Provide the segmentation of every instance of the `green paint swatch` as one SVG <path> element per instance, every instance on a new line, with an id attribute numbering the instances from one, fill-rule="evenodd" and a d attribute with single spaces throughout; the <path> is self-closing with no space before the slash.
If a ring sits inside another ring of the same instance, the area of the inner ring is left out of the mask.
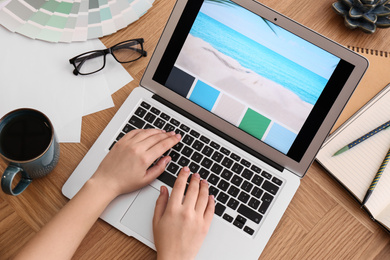
<path id="1" fill-rule="evenodd" d="M 239 126 L 239 128 L 250 134 L 255 137 L 261 140 L 268 127 L 271 122 L 271 120 L 249 108 L 248 108 Z"/>
<path id="2" fill-rule="evenodd" d="M 64 2 L 60 2 L 60 3 L 57 8 L 56 11 L 57 12 L 65 14 L 69 14 L 71 12 L 73 4 L 72 3 Z"/>

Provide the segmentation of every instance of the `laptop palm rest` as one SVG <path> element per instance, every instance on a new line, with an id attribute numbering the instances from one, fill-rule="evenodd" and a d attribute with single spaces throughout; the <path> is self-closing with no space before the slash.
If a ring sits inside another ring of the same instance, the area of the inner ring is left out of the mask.
<path id="1" fill-rule="evenodd" d="M 129 228 L 153 243 L 153 227 L 152 222 L 154 211 L 156 201 L 159 196 L 159 191 L 151 186 L 147 186 L 140 191 L 138 195 L 125 214 L 121 220 L 121 223 L 125 226 Z"/>

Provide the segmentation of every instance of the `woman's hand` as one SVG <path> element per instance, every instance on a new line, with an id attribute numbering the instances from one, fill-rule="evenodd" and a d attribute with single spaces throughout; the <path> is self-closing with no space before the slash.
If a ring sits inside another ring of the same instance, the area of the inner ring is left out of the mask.
<path id="1" fill-rule="evenodd" d="M 148 169 L 155 160 L 177 143 L 179 142 L 181 136 L 172 132 L 167 133 L 164 131 L 156 129 L 149 129 L 147 130 L 134 130 L 128 133 L 118 141 L 104 159 L 91 179 L 91 181 L 99 181 L 103 183 L 112 191 L 115 196 L 137 190 L 145 186 L 150 183 L 160 175 L 170 160 L 169 156 L 164 157 L 159 160 L 156 165 Z"/>
<path id="2" fill-rule="evenodd" d="M 186 182 L 189 176 L 190 172 L 188 167 L 184 167 L 181 171 L 174 185 L 170 198 L 166 187 L 162 186 L 160 191 L 160 195 L 156 203 L 155 211 L 153 221 L 154 240 L 156 246 L 158 259 L 167 259 L 171 260 L 178 259 L 183 260 L 194 259 L 198 252 L 209 229 L 214 213 L 215 204 L 213 196 L 209 196 L 209 188 L 206 180 L 200 180 L 200 176 L 196 173 L 191 176 L 191 180 L 187 190 L 186 196 L 183 195 L 186 187 Z"/>

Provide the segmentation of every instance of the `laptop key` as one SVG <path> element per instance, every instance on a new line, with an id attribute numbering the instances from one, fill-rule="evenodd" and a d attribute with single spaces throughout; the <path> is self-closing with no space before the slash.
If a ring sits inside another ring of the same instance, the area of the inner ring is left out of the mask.
<path id="1" fill-rule="evenodd" d="M 207 181 L 212 184 L 215 185 L 217 184 L 220 179 L 219 177 L 214 174 L 211 174 L 208 179 Z"/>
<path id="2" fill-rule="evenodd" d="M 222 215 L 224 212 L 226 208 L 225 206 L 219 203 L 218 202 L 215 206 L 215 214 L 219 216 L 223 216 Z"/>
<path id="3" fill-rule="evenodd" d="M 214 197 L 216 197 L 219 191 L 218 189 L 212 186 L 210 186 L 209 189 L 209 195 L 214 195 Z"/>
<path id="4" fill-rule="evenodd" d="M 227 204 L 227 206 L 233 209 L 234 210 L 236 210 L 239 204 L 239 201 L 235 200 L 234 198 L 230 198 L 230 199 Z"/>
<path id="5" fill-rule="evenodd" d="M 237 163 L 235 163 L 231 169 L 233 171 L 238 174 L 240 174 L 244 168 L 243 166 Z"/>
<path id="6" fill-rule="evenodd" d="M 189 166 L 190 171 L 193 173 L 197 173 L 199 171 L 200 167 L 200 166 L 193 162 L 191 162 Z"/>
<path id="7" fill-rule="evenodd" d="M 155 114 L 158 115 L 159 115 L 161 111 L 158 109 L 154 107 L 152 107 L 150 111 Z"/>
<path id="8" fill-rule="evenodd" d="M 223 168 L 222 166 L 216 163 L 215 162 L 211 168 L 211 171 L 219 175 L 221 172 Z"/>
<path id="9" fill-rule="evenodd" d="M 191 159 L 197 163 L 201 163 L 200 162 L 203 158 L 203 157 L 200 153 L 196 152 L 194 152 L 194 153 L 191 158 Z"/>
<path id="10" fill-rule="evenodd" d="M 174 183 L 175 183 L 176 177 L 175 177 L 166 171 L 165 171 L 158 177 L 156 178 L 158 179 L 167 185 L 171 187 L 173 187 Z"/>
<path id="11" fill-rule="evenodd" d="M 203 154 L 207 156 L 211 156 L 211 155 L 214 151 L 214 149 L 209 146 L 205 146 L 203 150 L 202 151 Z"/>
<path id="12" fill-rule="evenodd" d="M 183 124 L 181 124 L 180 127 L 180 129 L 184 130 L 183 131 L 187 132 L 191 129 L 189 127 Z"/>
<path id="13" fill-rule="evenodd" d="M 163 130 L 167 131 L 165 132 L 170 132 L 176 129 L 175 128 L 173 125 L 172 125 L 168 123 L 164 126 Z"/>
<path id="14" fill-rule="evenodd" d="M 145 115 L 144 119 L 148 122 L 150 123 L 154 123 L 153 122 L 156 118 L 156 116 L 149 112 Z"/>
<path id="15" fill-rule="evenodd" d="M 226 203 L 229 198 L 230 197 L 226 194 L 222 192 L 220 192 L 217 198 L 217 200 L 224 204 Z"/>
<path id="16" fill-rule="evenodd" d="M 254 234 L 254 230 L 247 226 L 245 226 L 243 230 L 250 235 L 253 235 Z"/>
<path id="17" fill-rule="evenodd" d="M 241 204 L 238 209 L 237 212 L 243 215 L 247 218 L 258 224 L 261 220 L 262 219 L 262 215 L 261 215 L 255 211 L 245 205 Z"/>
<path id="18" fill-rule="evenodd" d="M 197 140 L 193 143 L 192 147 L 196 150 L 199 151 L 201 151 L 204 145 L 203 143 Z"/>
<path id="19" fill-rule="evenodd" d="M 219 188 L 224 191 L 226 191 L 230 185 L 229 183 L 222 179 L 219 183 L 218 185 L 218 189 Z"/>
<path id="20" fill-rule="evenodd" d="M 240 228 L 242 228 L 245 224 L 247 220 L 248 219 L 246 219 L 243 217 L 239 215 L 238 215 L 235 220 L 233 224 Z"/>
<path id="21" fill-rule="evenodd" d="M 126 124 L 126 125 L 123 129 L 122 131 L 125 133 L 131 132 L 129 131 L 136 129 L 134 127 L 128 124 Z"/>
<path id="22" fill-rule="evenodd" d="M 240 190 L 236 187 L 232 185 L 232 187 L 231 185 L 228 191 L 228 195 L 229 194 L 234 197 L 236 197 L 239 193 Z"/>
<path id="23" fill-rule="evenodd" d="M 179 169 L 180 167 L 172 162 L 167 166 L 166 170 L 174 175 L 177 175 L 179 171 Z"/>
<path id="24" fill-rule="evenodd" d="M 209 169 L 212 163 L 212 161 L 210 159 L 206 158 L 204 158 L 201 164 L 202 166 L 208 169 Z"/>
<path id="25" fill-rule="evenodd" d="M 148 109 L 152 106 L 151 105 L 144 101 L 141 103 L 141 106 L 147 109 Z"/>
<path id="26" fill-rule="evenodd" d="M 202 135 L 200 138 L 201 141 L 207 144 L 210 142 L 210 139 Z"/>
<path id="27" fill-rule="evenodd" d="M 171 161 L 176 162 L 177 162 L 180 156 L 180 154 L 172 150 L 169 154 L 170 158 L 171 156 Z"/>
<path id="28" fill-rule="evenodd" d="M 225 157 L 222 162 L 222 165 L 226 167 L 226 168 L 230 168 L 233 164 L 233 160 L 229 159 L 231 158 Z"/>
<path id="29" fill-rule="evenodd" d="M 182 150 L 182 152 L 181 153 L 186 156 L 189 157 L 190 157 L 194 150 L 187 146 L 185 146 Z"/>
<path id="30" fill-rule="evenodd" d="M 190 146 L 193 142 L 194 140 L 195 139 L 191 136 L 187 134 L 186 134 L 182 140 L 182 142 Z"/>
<path id="31" fill-rule="evenodd" d="M 199 171 L 199 174 L 202 179 L 207 179 L 207 178 L 210 173 L 210 172 L 203 168 L 202 167 Z"/>
<path id="32" fill-rule="evenodd" d="M 129 122 L 129 123 L 135 126 L 136 128 L 141 129 L 142 129 L 145 124 L 145 122 L 141 119 L 138 117 L 133 115 L 130 119 Z"/>
<path id="33" fill-rule="evenodd" d="M 223 220 L 224 219 L 230 223 L 233 221 L 233 217 L 225 213 L 223 216 Z"/>
<path id="34" fill-rule="evenodd" d="M 181 166 L 185 167 L 186 165 L 187 167 L 190 161 L 189 159 L 183 156 L 182 155 L 178 161 L 178 164 Z"/>
<path id="35" fill-rule="evenodd" d="M 218 150 L 220 147 L 220 145 L 213 141 L 210 143 L 210 146 Z"/>
<path id="36" fill-rule="evenodd" d="M 234 175 L 231 181 L 231 182 L 237 186 L 240 186 L 243 180 L 244 179 L 238 176 L 239 175 Z"/>
<path id="37" fill-rule="evenodd" d="M 180 122 L 173 118 L 170 120 L 171 123 L 177 127 L 180 125 Z"/>
<path id="38" fill-rule="evenodd" d="M 277 191 L 278 191 L 279 187 L 266 180 L 263 184 L 262 187 L 262 188 L 274 195 L 276 195 Z"/>
<path id="39" fill-rule="evenodd" d="M 221 177 L 222 177 L 227 180 L 230 180 L 231 176 L 232 178 L 233 173 L 230 171 L 226 169 L 224 169 L 221 175 Z"/>
<path id="40" fill-rule="evenodd" d="M 159 118 L 157 118 L 154 123 L 153 125 L 160 129 L 162 129 L 165 124 L 165 121 Z"/>
<path id="41" fill-rule="evenodd" d="M 219 163 L 222 160 L 223 156 L 222 154 L 216 151 L 215 151 L 211 158 L 215 161 Z"/>
<path id="42" fill-rule="evenodd" d="M 135 112 L 135 116 L 136 115 L 142 118 L 146 113 L 147 111 L 144 109 L 140 107 L 139 106 Z"/>
<path id="43" fill-rule="evenodd" d="M 164 113 L 163 113 L 159 116 L 162 116 L 160 117 L 167 121 L 171 120 L 170 119 L 170 116 Z"/>
<path id="44" fill-rule="evenodd" d="M 261 202 L 258 200 L 254 198 L 251 198 L 249 202 L 248 201 L 248 205 L 252 208 L 256 210 L 259 206 Z"/>
<path id="45" fill-rule="evenodd" d="M 238 195 L 238 200 L 239 200 L 244 203 L 245 203 L 249 200 L 250 196 L 250 195 L 242 191 L 241 192 L 239 196 Z"/>
<path id="46" fill-rule="evenodd" d="M 197 131 L 193 130 L 192 131 L 191 129 L 190 134 L 196 138 L 198 138 L 200 135 Z"/>
<path id="47" fill-rule="evenodd" d="M 251 193 L 251 195 L 252 195 L 257 198 L 259 199 L 263 193 L 263 190 L 259 189 L 258 187 L 254 187 Z"/>
<path id="48" fill-rule="evenodd" d="M 179 142 L 180 143 L 178 143 L 172 147 L 173 149 L 179 152 L 181 152 L 179 151 L 183 148 L 184 144 Z"/>
<path id="49" fill-rule="evenodd" d="M 272 182 L 278 185 L 278 186 L 282 186 L 280 185 L 284 182 L 283 181 L 275 177 L 273 177 L 272 180 Z"/>

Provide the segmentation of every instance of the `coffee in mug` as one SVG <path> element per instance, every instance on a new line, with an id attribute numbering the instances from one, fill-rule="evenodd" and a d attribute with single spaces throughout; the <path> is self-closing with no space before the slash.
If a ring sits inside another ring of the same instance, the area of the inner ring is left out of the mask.
<path id="1" fill-rule="evenodd" d="M 42 113 L 36 110 L 27 108 L 13 111 L 9 113 L 0 119 L 0 157 L 9 164 L 2 177 L 1 185 L 4 192 L 11 195 L 18 195 L 31 183 L 32 179 L 43 177 L 52 171 L 57 164 L 59 157 L 59 145 L 52 125 L 49 119 Z M 21 173 L 21 179 L 13 190 L 12 188 L 12 182 L 17 173 Z"/>

